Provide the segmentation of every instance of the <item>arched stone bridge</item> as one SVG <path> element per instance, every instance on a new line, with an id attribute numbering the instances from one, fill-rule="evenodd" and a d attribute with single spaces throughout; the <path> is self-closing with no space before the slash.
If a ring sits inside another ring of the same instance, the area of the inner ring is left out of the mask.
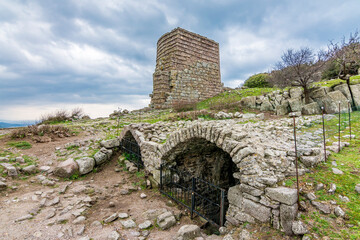
<path id="1" fill-rule="evenodd" d="M 180 169 L 184 169 L 200 177 L 210 180 L 228 190 L 229 207 L 226 216 L 227 223 L 236 225 L 242 222 L 270 222 L 275 229 L 283 228 L 287 234 L 291 234 L 291 225 L 296 215 L 297 209 L 297 190 L 278 186 L 278 185 L 286 176 L 295 176 L 295 158 L 292 119 L 281 119 L 283 120 L 238 123 L 233 120 L 180 122 L 173 123 L 141 124 L 132 124 L 124 128 L 120 136 L 120 140 L 127 137 L 133 137 L 140 147 L 145 169 L 152 173 L 155 180 L 159 182 L 160 174 L 160 163 L 168 164 Z M 299 171 L 301 175 L 307 168 L 324 160 L 321 149 L 310 143 L 305 139 L 307 143 L 306 147 L 299 146 L 300 157 L 301 161 Z M 299 127 L 305 120 L 301 118 L 297 118 Z"/>

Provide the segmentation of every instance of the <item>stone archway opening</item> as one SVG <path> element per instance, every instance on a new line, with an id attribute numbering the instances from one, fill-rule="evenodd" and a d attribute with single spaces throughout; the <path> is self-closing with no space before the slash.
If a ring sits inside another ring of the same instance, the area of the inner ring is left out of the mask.
<path id="1" fill-rule="evenodd" d="M 229 154 L 215 144 L 201 138 L 192 138 L 186 142 L 180 143 L 167 153 L 162 160 L 165 165 L 170 167 L 176 170 L 171 174 L 172 192 L 172 196 L 180 195 L 187 190 L 186 186 L 189 186 L 189 188 L 195 184 L 196 193 L 195 196 L 195 207 L 206 209 L 201 214 L 207 214 L 206 219 L 210 220 L 219 225 L 223 224 L 225 220 L 225 215 L 229 206 L 227 199 L 227 193 L 229 188 L 238 184 L 238 180 L 234 178 L 233 174 L 239 171 L 236 165 Z M 225 191 L 221 197 L 221 189 Z M 194 177 L 195 183 L 192 182 Z M 188 201 L 185 197 L 184 201 Z"/>
<path id="2" fill-rule="evenodd" d="M 127 159 L 134 163 L 137 167 L 138 169 L 143 168 L 144 164 L 142 160 L 141 151 L 140 147 L 136 140 L 130 131 L 128 131 L 121 140 L 120 145 L 121 148 L 123 152 L 127 154 Z"/>

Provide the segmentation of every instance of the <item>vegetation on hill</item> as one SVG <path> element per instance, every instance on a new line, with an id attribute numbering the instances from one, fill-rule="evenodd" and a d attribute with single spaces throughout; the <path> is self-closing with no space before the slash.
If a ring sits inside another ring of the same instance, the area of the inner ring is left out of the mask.
<path id="1" fill-rule="evenodd" d="M 250 76 L 246 81 L 245 80 L 244 86 L 250 88 L 265 88 L 270 87 L 270 85 L 268 81 L 269 75 L 266 73 L 261 73 Z"/>

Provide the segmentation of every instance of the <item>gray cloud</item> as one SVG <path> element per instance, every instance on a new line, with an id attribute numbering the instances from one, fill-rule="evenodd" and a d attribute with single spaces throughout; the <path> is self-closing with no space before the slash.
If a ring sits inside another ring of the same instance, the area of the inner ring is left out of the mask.
<path id="1" fill-rule="evenodd" d="M 78 1 L 74 0 L 54 1 L 0 1 L 0 119 L 36 119 L 43 108 L 47 110 L 61 106 L 85 105 L 92 115 L 97 116 L 100 108 L 107 109 L 121 104 L 130 108 L 144 107 L 149 101 L 148 95 L 152 90 L 152 74 L 155 67 L 156 49 L 156 42 L 161 35 L 179 26 L 211 38 L 220 43 L 222 81 L 228 86 L 234 87 L 253 74 L 269 70 L 287 48 L 294 48 L 306 45 L 315 48 L 326 46 L 329 40 L 337 40 L 360 27 L 357 20 L 358 0 L 342 2 L 334 0 L 324 1 L 249 1 L 214 1 L 204 0 L 192 1 L 188 0 L 180 1 Z M 33 110 L 27 112 L 25 108 Z"/>

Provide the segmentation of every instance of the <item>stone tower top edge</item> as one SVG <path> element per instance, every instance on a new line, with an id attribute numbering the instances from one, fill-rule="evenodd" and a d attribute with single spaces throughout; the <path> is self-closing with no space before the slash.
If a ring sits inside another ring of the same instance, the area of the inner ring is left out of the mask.
<path id="1" fill-rule="evenodd" d="M 214 44 L 219 45 L 219 43 L 213 40 L 201 35 L 190 31 L 180 27 L 176 27 L 178 28 L 175 28 L 169 32 L 168 32 L 164 34 L 158 39 L 157 44 L 158 45 L 162 40 L 164 38 L 167 36 L 176 32 L 182 32 L 195 36 L 199 38 L 201 38 L 213 43 Z"/>

